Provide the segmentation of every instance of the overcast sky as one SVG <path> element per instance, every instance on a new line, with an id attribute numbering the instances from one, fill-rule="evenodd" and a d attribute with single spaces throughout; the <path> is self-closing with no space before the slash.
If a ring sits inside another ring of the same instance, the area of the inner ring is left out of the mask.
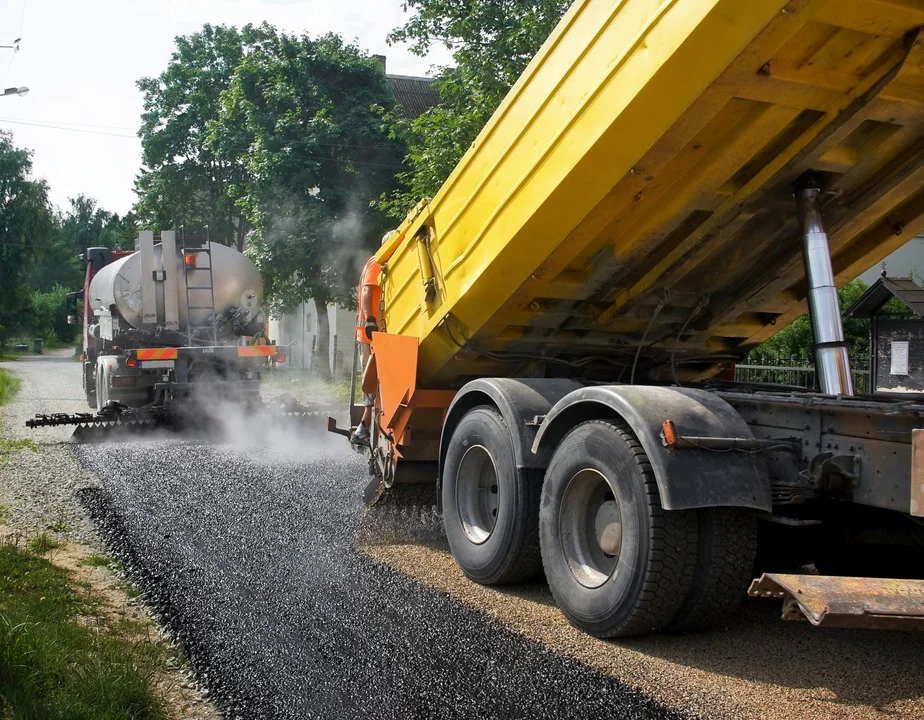
<path id="1" fill-rule="evenodd" d="M 11 45 L 15 38 L 22 37 L 20 53 L 0 49 L 0 87 L 28 86 L 29 95 L 0 97 L 0 129 L 12 131 L 16 145 L 34 150 L 34 174 L 49 181 L 52 203 L 65 208 L 68 198 L 81 193 L 97 199 L 104 208 L 123 214 L 136 202 L 132 185 L 140 164 L 140 142 L 136 137 L 143 100 L 134 83 L 139 77 L 157 75 L 167 67 L 175 36 L 197 31 L 204 23 L 238 25 L 268 21 L 281 30 L 318 35 L 329 31 L 339 33 L 371 53 L 387 55 L 388 73 L 425 76 L 432 65 L 447 63 L 450 57 L 444 49 L 424 60 L 413 55 L 404 47 L 389 47 L 384 40 L 389 31 L 402 22 L 401 0 L 0 0 L 0 45 Z M 34 126 L 34 124 L 72 127 L 83 132 Z"/>

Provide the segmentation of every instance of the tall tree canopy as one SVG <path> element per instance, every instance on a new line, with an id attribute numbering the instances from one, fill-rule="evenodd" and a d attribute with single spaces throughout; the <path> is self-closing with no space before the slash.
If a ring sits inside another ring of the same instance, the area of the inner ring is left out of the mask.
<path id="1" fill-rule="evenodd" d="M 0 290 L 0 344 L 13 331 L 23 326 L 30 306 L 31 291 L 29 284 L 34 263 L 39 254 L 49 246 L 54 227 L 53 216 L 48 200 L 48 188 L 44 181 L 30 179 L 32 167 L 30 151 L 14 146 L 11 133 L 0 131 Z"/>
<path id="2" fill-rule="evenodd" d="M 271 46 L 253 51 L 238 66 L 230 90 L 224 94 L 221 116 L 212 133 L 216 140 L 224 134 L 226 124 L 245 127 L 250 137 L 243 159 L 251 177 L 248 193 L 241 203 L 253 228 L 250 253 L 258 261 L 278 305 L 291 306 L 312 297 L 325 302 L 348 301 L 360 269 L 349 266 L 364 262 L 384 230 L 386 222 L 372 206 L 372 201 L 393 186 L 404 148 L 389 139 L 389 128 L 384 118 L 394 102 L 379 64 L 333 34 L 317 38 L 281 35 Z"/>
<path id="3" fill-rule="evenodd" d="M 159 230 L 185 226 L 198 231 L 207 225 L 213 240 L 242 249 L 248 228 L 246 220 L 236 205 L 240 185 L 248 180 L 246 168 L 240 156 L 227 153 L 219 155 L 213 143 L 209 141 L 210 124 L 218 119 L 221 94 L 229 88 L 232 76 L 248 49 L 275 32 L 268 26 L 238 28 L 206 25 L 199 33 L 175 38 L 176 48 L 166 70 L 156 78 L 143 78 L 136 83 L 145 96 L 140 134 L 142 141 L 144 167 L 135 183 L 139 201 L 136 209 L 142 223 L 151 229 Z"/>
<path id="4" fill-rule="evenodd" d="M 223 94 L 219 120 L 212 124 L 211 141 L 224 152 L 240 155 L 250 179 L 238 202 L 252 230 L 247 251 L 260 268 L 268 296 L 277 309 L 286 309 L 313 297 L 318 310 L 322 342 L 326 342 L 326 304 L 351 302 L 360 269 L 386 228 L 387 220 L 374 205 L 375 199 L 394 190 L 406 147 L 395 140 L 389 122 L 394 101 L 379 63 L 335 35 L 315 38 L 282 34 L 246 55 L 236 69 L 230 88 Z"/>
<path id="5" fill-rule="evenodd" d="M 32 287 L 41 292 L 47 292 L 57 285 L 73 290 L 82 286 L 85 268 L 76 257 L 88 247 L 133 248 L 136 235 L 135 214 L 129 213 L 123 217 L 99 207 L 97 201 L 82 195 L 69 199 L 69 207 L 56 217 L 56 226 L 48 246 L 38 259 L 33 272 Z"/>
<path id="6" fill-rule="evenodd" d="M 433 195 L 449 174 L 570 5 L 570 0 L 405 0 L 404 9 L 412 13 L 409 21 L 389 35 L 389 42 L 407 42 L 416 54 L 423 56 L 436 44 L 452 49 L 456 67 L 442 69 L 436 81 L 442 102 L 405 126 L 404 130 L 410 150 L 408 157 L 410 168 L 401 178 L 406 186 L 387 207 L 395 215 L 403 214 L 421 198 Z"/>

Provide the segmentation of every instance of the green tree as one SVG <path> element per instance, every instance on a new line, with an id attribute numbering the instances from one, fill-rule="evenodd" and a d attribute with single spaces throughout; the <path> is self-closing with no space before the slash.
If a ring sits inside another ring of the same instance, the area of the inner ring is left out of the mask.
<path id="1" fill-rule="evenodd" d="M 238 152 L 228 152 L 228 142 L 220 155 L 210 137 L 210 123 L 217 121 L 222 93 L 228 89 L 235 70 L 248 51 L 275 36 L 275 31 L 268 26 L 238 28 L 206 24 L 200 32 L 175 38 L 176 48 L 166 70 L 156 78 L 143 78 L 136 83 L 144 95 L 144 110 L 140 132 L 144 165 L 134 187 L 139 198 L 136 209 L 140 222 L 147 228 L 157 230 L 185 227 L 198 231 L 207 226 L 212 240 L 243 249 L 249 226 L 235 203 L 240 197 L 240 186 L 247 181 L 247 169 Z M 226 119 L 223 125 L 225 131 L 238 138 L 242 131 Z"/>
<path id="2" fill-rule="evenodd" d="M 250 178 L 237 200 L 252 230 L 247 251 L 260 268 L 272 309 L 283 310 L 313 298 L 319 312 L 319 355 L 326 356 L 328 336 L 326 304 L 351 302 L 361 267 L 386 229 L 387 221 L 372 201 L 396 188 L 395 173 L 407 148 L 394 138 L 389 120 L 394 103 L 380 64 L 334 34 L 316 38 L 282 34 L 246 55 L 236 69 L 230 89 L 223 94 L 220 119 L 212 125 L 211 142 L 233 154 L 246 147 L 243 159 Z"/>
<path id="3" fill-rule="evenodd" d="M 811 365 L 814 361 L 814 350 L 812 330 L 808 314 L 804 314 L 778 332 L 751 352 L 751 358 L 771 358 L 775 360 Z M 863 319 L 847 318 L 842 322 L 851 357 L 864 358 L 869 355 L 869 322 Z M 854 303 L 869 287 L 857 278 L 843 287 L 838 292 L 841 314 Z"/>
<path id="4" fill-rule="evenodd" d="M 29 179 L 32 169 L 31 152 L 14 146 L 11 134 L 0 131 L 0 345 L 4 342 L 10 333 L 24 327 L 29 309 L 31 292 L 29 286 L 34 263 L 40 252 L 48 247 L 54 227 L 52 212 L 48 202 L 48 189 L 45 181 Z"/>
<path id="5" fill-rule="evenodd" d="M 408 42 L 413 53 L 424 57 L 434 45 L 442 45 L 452 50 L 456 67 L 441 69 L 437 81 L 441 102 L 415 120 L 403 123 L 402 132 L 409 146 L 409 171 L 400 176 L 405 187 L 386 202 L 385 206 L 392 215 L 401 216 L 421 198 L 434 195 L 570 5 L 570 0 L 405 0 L 404 9 L 413 13 L 409 21 L 389 35 L 389 42 Z"/>
<path id="6" fill-rule="evenodd" d="M 67 324 L 66 296 L 72 287 L 56 285 L 46 292 L 40 291 L 32 292 L 31 303 L 28 315 L 28 329 L 32 335 L 43 338 L 49 344 L 59 341 L 65 343 L 69 343 L 73 341 L 78 331 L 78 326 Z"/>
<path id="7" fill-rule="evenodd" d="M 69 208 L 56 217 L 56 229 L 48 246 L 41 254 L 34 269 L 31 285 L 40 292 L 47 293 L 58 285 L 74 290 L 82 286 L 85 268 L 77 257 L 89 247 L 133 247 L 136 234 L 135 217 L 131 212 L 123 217 L 99 207 L 97 201 L 82 195 L 69 199 Z"/>

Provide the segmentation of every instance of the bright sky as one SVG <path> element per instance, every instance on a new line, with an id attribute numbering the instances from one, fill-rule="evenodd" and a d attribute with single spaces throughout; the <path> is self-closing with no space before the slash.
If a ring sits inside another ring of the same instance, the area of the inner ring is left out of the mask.
<path id="1" fill-rule="evenodd" d="M 0 49 L 0 88 L 28 86 L 29 95 L 0 97 L 0 129 L 12 131 L 16 145 L 34 150 L 34 174 L 49 181 L 52 204 L 65 208 L 68 198 L 81 193 L 97 199 L 104 208 L 123 214 L 135 203 L 133 183 L 141 162 L 140 142 L 135 136 L 142 110 L 142 98 L 134 83 L 140 77 L 158 75 L 165 69 L 173 48 L 173 37 L 198 31 L 204 23 L 237 25 L 267 21 L 281 30 L 316 35 L 332 31 L 372 53 L 386 55 L 389 74 L 427 75 L 431 66 L 449 62 L 449 53 L 442 49 L 423 60 L 399 46 L 389 47 L 384 40 L 389 31 L 402 23 L 401 0 L 0 0 L 0 45 L 10 45 L 21 36 L 20 52 Z M 39 127 L 35 124 L 74 128 L 69 130 Z"/>

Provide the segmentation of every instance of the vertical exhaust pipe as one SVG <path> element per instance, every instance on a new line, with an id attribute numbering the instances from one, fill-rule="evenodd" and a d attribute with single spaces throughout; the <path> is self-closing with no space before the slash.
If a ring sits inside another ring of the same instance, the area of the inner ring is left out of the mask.
<path id="1" fill-rule="evenodd" d="M 819 200 L 820 189 L 817 180 L 811 176 L 804 176 L 796 186 L 797 207 L 803 235 L 803 257 L 807 287 L 808 306 L 814 341 L 816 369 L 821 392 L 832 395 L 854 395 L 847 345 L 844 336 L 837 291 L 835 284 L 827 236 L 823 226 Z"/>

